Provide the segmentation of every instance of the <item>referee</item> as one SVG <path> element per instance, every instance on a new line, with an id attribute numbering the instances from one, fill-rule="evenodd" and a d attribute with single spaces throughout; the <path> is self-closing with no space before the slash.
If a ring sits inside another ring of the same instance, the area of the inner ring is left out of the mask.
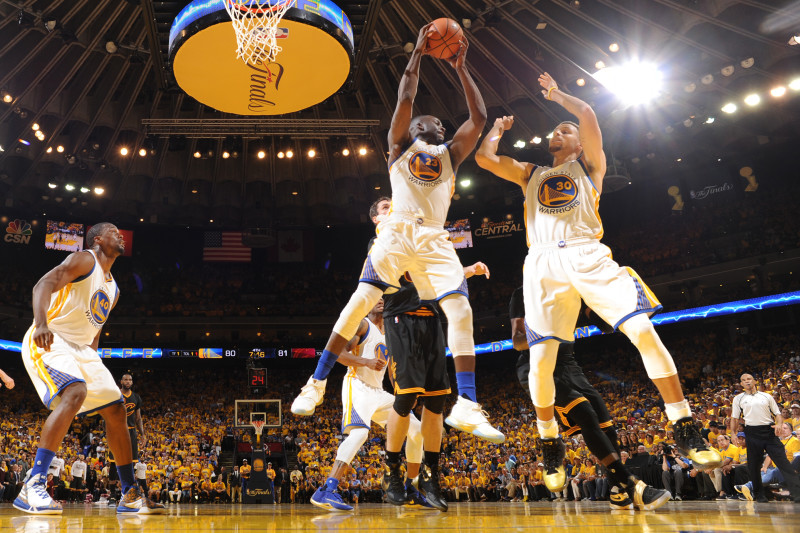
<path id="1" fill-rule="evenodd" d="M 760 471 L 764 456 L 764 451 L 768 454 L 783 476 L 794 502 L 800 503 L 800 480 L 787 459 L 785 449 L 778 436 L 779 429 L 783 421 L 778 405 L 769 394 L 757 391 L 755 381 L 751 374 L 743 374 L 740 379 L 744 392 L 737 395 L 732 402 L 731 429 L 732 440 L 735 445 L 739 446 L 739 440 L 737 436 L 740 416 L 744 418 L 744 433 L 746 438 L 747 462 L 748 473 L 753 485 L 754 499 L 759 502 L 768 502 L 763 490 Z"/>

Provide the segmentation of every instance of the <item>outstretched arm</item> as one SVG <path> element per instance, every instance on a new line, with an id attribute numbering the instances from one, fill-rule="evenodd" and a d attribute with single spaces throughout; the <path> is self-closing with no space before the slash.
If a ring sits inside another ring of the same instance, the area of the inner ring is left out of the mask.
<path id="1" fill-rule="evenodd" d="M 581 144 L 583 148 L 583 159 L 593 179 L 599 182 L 605 174 L 606 166 L 606 160 L 602 145 L 602 134 L 595 114 L 591 107 L 585 102 L 559 90 L 555 80 L 546 72 L 539 77 L 539 85 L 543 88 L 542 93 L 547 99 L 558 103 L 578 119 Z"/>
<path id="2" fill-rule="evenodd" d="M 469 117 L 457 130 L 449 148 L 454 171 L 457 171 L 458 167 L 475 148 L 485 125 L 487 120 L 487 113 L 482 96 L 470 74 L 466 66 L 465 60 L 469 42 L 463 40 L 459 51 L 454 58 L 449 61 L 456 71 L 463 88 L 469 111 Z"/>
<path id="3" fill-rule="evenodd" d="M 397 103 L 388 134 L 388 142 L 390 154 L 390 160 L 395 160 L 406 147 L 411 137 L 409 131 L 410 124 L 412 117 L 414 99 L 417 93 L 421 58 L 427 45 L 427 40 L 432 30 L 432 22 L 420 29 L 417 42 L 399 85 Z"/>
<path id="4" fill-rule="evenodd" d="M 492 128 L 482 142 L 475 156 L 476 161 L 479 166 L 490 171 L 499 177 L 518 184 L 525 192 L 530 175 L 534 165 L 530 163 L 520 162 L 510 157 L 497 155 L 497 149 L 504 132 L 513 126 L 514 116 L 504 116 L 496 119 Z"/>

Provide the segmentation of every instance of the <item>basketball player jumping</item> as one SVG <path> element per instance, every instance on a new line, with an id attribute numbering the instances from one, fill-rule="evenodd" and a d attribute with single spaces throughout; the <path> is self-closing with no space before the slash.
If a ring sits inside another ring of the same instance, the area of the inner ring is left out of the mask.
<path id="1" fill-rule="evenodd" d="M 412 117 L 414 100 L 417 92 L 420 63 L 433 27 L 430 23 L 420 30 L 417 43 L 400 83 L 397 103 L 388 136 L 391 163 L 389 169 L 393 195 L 391 213 L 378 225 L 378 236 L 365 262 L 358 286 L 336 323 L 315 372 L 292 405 L 292 413 L 309 416 L 322 400 L 326 379 L 338 355 L 355 332 L 362 317 L 374 306 L 384 291 L 397 291 L 399 278 L 409 271 L 423 300 L 437 300 L 448 320 L 448 344 L 454 356 L 459 397 L 446 422 L 452 426 L 496 443 L 503 442 L 505 436 L 490 425 L 477 402 L 475 387 L 475 361 L 472 316 L 463 269 L 443 227 L 450 204 L 457 169 L 475 147 L 486 120 L 485 104 L 465 64 L 467 43 L 463 42 L 458 54 L 450 60 L 461 82 L 470 116 L 459 128 L 451 141 L 445 143 L 445 130 L 439 119 L 428 115 Z"/>
<path id="2" fill-rule="evenodd" d="M 43 276 L 33 288 L 33 304 L 34 322 L 25 335 L 22 344 L 22 357 L 27 370 L 42 401 L 52 411 L 44 423 L 32 469 L 13 505 L 17 509 L 34 514 L 60 514 L 63 508 L 49 496 L 46 485 L 47 470 L 75 416 L 97 412 L 105 419 L 109 444 L 117 460 L 117 467 L 124 495 L 117 508 L 117 513 L 137 513 L 146 501 L 134 479 L 130 437 L 127 428 L 123 399 L 111 374 L 103 364 L 97 352 L 101 330 L 118 299 L 119 291 L 110 270 L 116 258 L 124 252 L 124 242 L 117 228 L 108 222 L 92 226 L 87 235 L 88 250 L 72 253 L 59 265 Z"/>
<path id="3" fill-rule="evenodd" d="M 719 453 L 705 444 L 695 425 L 689 405 L 684 397 L 674 362 L 648 318 L 662 307 L 650 290 L 632 269 L 621 267 L 612 260 L 609 248 L 600 243 L 603 228 L 597 211 L 606 167 L 599 124 L 592 108 L 581 100 L 562 92 L 549 74 L 545 73 L 538 78 L 545 98 L 559 104 L 579 119 L 579 124 L 564 121 L 555 128 L 548 148 L 554 159 L 552 167 L 541 167 L 496 154 L 499 140 L 513 124 L 513 117 L 498 118 L 475 156 L 478 165 L 522 187 L 526 200 L 526 222 L 529 250 L 524 269 L 524 291 L 525 325 L 530 352 L 530 391 L 537 415 L 537 426 L 543 442 L 546 473 L 544 481 L 551 491 L 558 491 L 567 482 L 562 463 L 565 451 L 554 415 L 555 393 L 553 375 L 560 343 L 573 342 L 573 330 L 580 308 L 581 298 L 606 322 L 621 330 L 639 351 L 646 370 L 663 397 L 667 416 L 674 425 L 677 448 L 697 465 L 712 469 L 722 463 Z"/>
<path id="4" fill-rule="evenodd" d="M 349 342 L 345 351 L 338 357 L 338 362 L 349 367 L 342 385 L 342 433 L 347 436 L 339 446 L 333 467 L 325 483 L 320 486 L 311 497 L 311 503 L 324 509 L 350 511 L 353 507 L 344 503 L 336 490 L 338 483 L 360 448 L 366 442 L 371 421 L 385 427 L 390 418 L 396 397 L 382 389 L 389 356 L 384 333 L 384 301 L 382 298 L 361 322 L 354 338 Z M 414 477 L 418 474 L 423 453 L 420 421 L 413 417 L 407 429 L 409 444 L 407 448 L 409 477 Z"/>

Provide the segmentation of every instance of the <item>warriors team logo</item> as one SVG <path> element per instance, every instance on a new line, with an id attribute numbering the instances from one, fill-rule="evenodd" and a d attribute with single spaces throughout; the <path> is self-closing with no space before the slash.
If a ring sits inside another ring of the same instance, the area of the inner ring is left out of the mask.
<path id="1" fill-rule="evenodd" d="M 88 313 L 95 324 L 102 326 L 106 320 L 110 312 L 111 305 L 111 301 L 106 292 L 99 288 L 92 296 L 90 300 L 89 309 Z"/>
<path id="2" fill-rule="evenodd" d="M 253 462 L 253 471 L 255 472 L 259 472 L 263 471 L 265 467 L 263 459 L 259 458 L 256 458 Z"/>
<path id="3" fill-rule="evenodd" d="M 382 343 L 380 343 L 375 346 L 374 350 L 374 354 L 376 359 L 380 359 L 386 361 L 388 360 L 388 349 L 386 345 Z"/>
<path id="4" fill-rule="evenodd" d="M 539 184 L 538 196 L 539 204 L 547 208 L 557 208 L 562 207 L 570 203 L 576 199 L 578 193 L 576 184 L 571 177 L 562 174 L 550 176 L 546 178 Z"/>
<path id="5" fill-rule="evenodd" d="M 425 182 L 432 182 L 438 179 L 442 171 L 442 164 L 440 159 L 433 155 L 421 151 L 413 154 L 409 161 L 409 170 L 414 177 Z"/>

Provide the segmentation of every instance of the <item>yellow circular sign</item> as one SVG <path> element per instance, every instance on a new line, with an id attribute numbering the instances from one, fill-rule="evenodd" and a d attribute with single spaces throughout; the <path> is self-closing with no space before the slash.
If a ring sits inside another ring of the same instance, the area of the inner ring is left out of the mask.
<path id="1" fill-rule="evenodd" d="M 304 23 L 284 19 L 280 24 L 278 44 L 283 48 L 273 63 L 248 63 L 236 57 L 236 40 L 232 23 L 226 22 L 215 24 L 190 36 L 178 48 L 173 61 L 173 70 L 176 81 L 185 92 L 200 102 L 221 111 L 241 115 L 277 115 L 299 111 L 321 102 L 339 90 L 348 77 L 351 66 L 351 58 L 344 46 L 326 31 Z"/>

